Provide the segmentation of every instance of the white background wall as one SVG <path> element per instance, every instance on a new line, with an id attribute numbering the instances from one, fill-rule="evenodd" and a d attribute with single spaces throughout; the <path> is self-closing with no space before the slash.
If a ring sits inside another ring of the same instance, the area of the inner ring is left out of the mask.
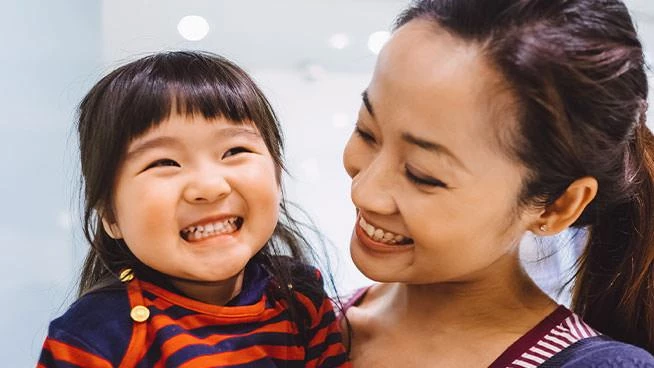
<path id="1" fill-rule="evenodd" d="M 307 210 L 333 245 L 333 251 L 337 256 L 336 281 L 346 291 L 369 282 L 352 266 L 347 250 L 354 214 L 349 198 L 349 180 L 341 166 L 341 152 L 352 128 L 360 102 L 360 92 L 367 86 L 376 56 L 366 48 L 368 36 L 374 31 L 389 30 L 393 19 L 406 2 L 398 0 L 189 0 L 74 0 L 54 2 L 31 0 L 2 0 L 0 71 L 0 164 L 3 169 L 0 190 L 4 210 L 0 212 L 0 286 L 3 297 L 0 310 L 0 360 L 5 367 L 34 367 L 49 320 L 62 313 L 75 296 L 75 280 L 86 246 L 82 240 L 76 215 L 77 189 L 76 139 L 72 125 L 75 107 L 82 96 L 103 74 L 135 56 L 165 49 L 204 49 L 222 54 L 236 61 L 252 74 L 267 94 L 279 114 L 286 134 L 288 166 L 293 177 L 285 179 L 289 196 Z M 205 40 L 195 42 L 185 41 L 176 30 L 178 19 L 189 14 L 203 15 L 212 28 Z M 654 4 L 647 0 L 630 1 L 646 45 L 654 45 Z M 328 39 L 335 33 L 347 33 L 351 44 L 340 51 L 329 46 Z"/>

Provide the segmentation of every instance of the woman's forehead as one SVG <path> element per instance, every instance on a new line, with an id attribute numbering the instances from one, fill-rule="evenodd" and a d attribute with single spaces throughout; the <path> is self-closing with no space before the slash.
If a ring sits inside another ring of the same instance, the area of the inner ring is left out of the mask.
<path id="1" fill-rule="evenodd" d="M 462 160 L 480 162 L 478 158 L 488 154 L 501 155 L 498 131 L 512 128 L 504 122 L 514 121 L 511 107 L 512 96 L 506 89 L 500 75 L 487 61 L 480 47 L 455 39 L 446 32 L 436 30 L 432 24 L 421 21 L 413 21 L 398 29 L 382 52 L 367 93 L 368 98 L 380 123 L 387 124 L 416 136 L 430 138 L 456 152 L 461 152 Z"/>
<path id="2" fill-rule="evenodd" d="M 423 21 L 413 21 L 398 29 L 381 53 L 373 75 L 370 91 L 371 96 L 377 100 L 386 98 L 380 92 L 388 91 L 397 106 L 399 104 L 432 106 L 436 111 L 448 106 L 461 109 L 458 113 L 465 113 L 474 110 L 488 110 L 488 103 L 493 101 L 496 88 L 489 88 L 501 82 L 501 76 L 488 62 L 480 46 L 462 41 L 441 30 L 435 30 L 433 25 Z"/>

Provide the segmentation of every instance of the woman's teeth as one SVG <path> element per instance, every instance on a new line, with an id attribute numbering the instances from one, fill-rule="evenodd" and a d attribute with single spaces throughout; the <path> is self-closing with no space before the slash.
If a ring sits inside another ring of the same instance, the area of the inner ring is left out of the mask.
<path id="1" fill-rule="evenodd" d="M 403 245 L 412 243 L 411 239 L 407 237 L 389 232 L 379 228 L 376 228 L 372 225 L 366 222 L 364 218 L 360 216 L 359 225 L 369 237 L 378 242 L 393 245 Z"/>
<path id="2" fill-rule="evenodd" d="M 231 233 L 239 229 L 242 223 L 241 219 L 237 217 L 233 217 L 223 221 L 194 226 L 190 226 L 180 231 L 182 238 L 188 241 L 200 240 L 212 236 Z"/>

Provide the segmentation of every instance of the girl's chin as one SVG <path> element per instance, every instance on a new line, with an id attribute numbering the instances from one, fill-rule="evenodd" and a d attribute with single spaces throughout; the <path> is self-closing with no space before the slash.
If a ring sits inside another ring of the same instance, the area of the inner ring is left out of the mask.
<path id="1" fill-rule="evenodd" d="M 173 275 L 167 275 L 172 281 L 181 282 L 188 284 L 204 285 L 221 284 L 234 281 L 236 279 L 244 272 L 244 268 L 237 268 L 232 271 L 216 266 L 217 267 L 205 272 L 197 272 L 200 270 L 192 270 L 192 272 L 184 273 L 180 273 Z M 215 273 L 216 269 L 220 269 L 221 273 Z"/>

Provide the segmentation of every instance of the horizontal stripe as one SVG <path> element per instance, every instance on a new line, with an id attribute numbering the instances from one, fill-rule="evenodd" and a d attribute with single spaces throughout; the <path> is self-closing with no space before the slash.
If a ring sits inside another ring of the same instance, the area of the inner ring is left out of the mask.
<path id="1" fill-rule="evenodd" d="M 289 327 L 292 323 L 289 321 L 282 321 L 275 324 L 266 325 L 259 329 L 242 335 L 222 334 L 215 334 L 202 338 L 192 335 L 185 331 L 175 336 L 168 339 L 162 343 L 160 349 L 164 355 L 171 355 L 180 350 L 190 345 L 199 345 L 216 346 L 228 340 L 241 339 L 246 339 L 256 334 L 268 334 L 275 333 L 279 334 L 289 331 Z"/>
<path id="2" fill-rule="evenodd" d="M 311 347 L 307 350 L 307 360 L 312 360 L 319 356 L 324 354 L 323 352 L 327 350 L 332 346 L 337 346 L 343 348 L 341 335 L 340 331 L 334 330 L 322 341 L 318 344 Z"/>
<path id="3" fill-rule="evenodd" d="M 332 357 L 340 357 L 338 356 L 346 357 L 345 351 L 342 344 L 331 344 L 324 351 L 323 350 L 319 356 L 315 357 L 311 360 L 307 359 L 306 367 L 321 367 L 325 366 L 330 367 L 331 365 L 325 364 L 326 360 Z"/>
<path id="4" fill-rule="evenodd" d="M 53 362 L 60 361 L 83 367 L 111 368 L 112 364 L 107 360 L 101 357 L 86 351 L 78 347 L 74 346 L 51 339 L 45 339 L 44 348 L 50 352 Z"/>
<path id="5" fill-rule="evenodd" d="M 290 348 L 286 347 L 253 346 L 245 349 L 234 351 L 230 351 L 195 357 L 189 361 L 181 362 L 171 362 L 167 364 L 182 368 L 201 368 L 221 366 L 227 366 L 239 364 L 244 364 L 273 356 L 282 358 L 276 358 L 283 360 L 289 360 L 285 357 L 291 356 L 297 353 Z M 289 350 L 291 354 L 289 356 Z"/>
<path id="6" fill-rule="evenodd" d="M 188 331 L 192 331 L 195 336 L 202 337 L 206 337 L 216 333 L 218 327 L 220 333 L 228 335 L 247 334 L 265 327 L 269 324 L 276 324 L 282 321 L 289 320 L 288 314 L 284 311 L 271 311 L 270 318 L 264 321 L 245 321 L 239 324 L 233 324 L 225 325 L 216 321 L 209 316 L 197 314 L 192 316 L 185 317 L 182 321 L 176 321 L 170 318 L 166 315 L 153 313 L 153 315 L 150 319 L 150 328 L 154 333 L 159 334 L 161 330 L 169 330 L 171 326 Z"/>
<path id="7" fill-rule="evenodd" d="M 343 351 L 337 355 L 330 356 L 325 358 L 322 362 L 319 367 L 329 368 L 334 367 L 351 367 L 351 363 L 348 360 L 347 354 Z"/>

